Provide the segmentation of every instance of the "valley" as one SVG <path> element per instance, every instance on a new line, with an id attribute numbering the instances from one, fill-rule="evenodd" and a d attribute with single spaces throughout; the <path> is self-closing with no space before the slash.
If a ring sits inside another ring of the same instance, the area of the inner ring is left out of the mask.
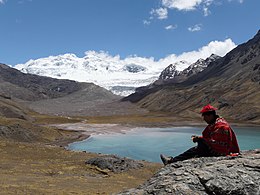
<path id="1" fill-rule="evenodd" d="M 191 125 L 196 126 L 205 126 L 199 113 L 199 109 L 209 103 L 214 105 L 218 108 L 218 112 L 226 118 L 232 125 L 249 126 L 260 126 L 260 106 L 259 102 L 260 96 L 259 84 L 260 72 L 260 30 L 256 35 L 247 42 L 238 46 L 223 57 L 217 58 L 209 63 L 202 69 L 195 70 L 195 65 L 174 77 L 172 66 L 165 70 L 167 74 L 147 85 L 138 88 L 131 95 L 124 97 L 117 95 L 95 84 L 64 79 L 60 79 L 28 73 L 24 73 L 5 64 L 0 64 L 0 170 L 1 184 L 0 189 L 1 193 L 24 194 L 45 194 L 49 193 L 60 194 L 66 193 L 105 194 L 118 193 L 129 188 L 135 188 L 148 179 L 161 168 L 161 164 L 142 161 L 144 166 L 139 169 L 135 169 L 122 173 L 115 173 L 85 164 L 85 160 L 103 155 L 84 152 L 75 152 L 69 151 L 64 148 L 69 143 L 87 138 L 92 133 L 102 133 L 104 128 L 110 132 L 125 130 L 135 127 L 167 127 Z M 126 66 L 124 71 L 146 71 L 142 66 Z M 76 128 L 75 124 L 80 124 L 91 131 L 87 132 Z"/>

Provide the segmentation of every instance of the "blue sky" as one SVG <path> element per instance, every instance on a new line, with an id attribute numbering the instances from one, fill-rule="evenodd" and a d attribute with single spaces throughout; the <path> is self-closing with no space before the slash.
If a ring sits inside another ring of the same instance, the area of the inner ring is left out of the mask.
<path id="1" fill-rule="evenodd" d="M 27 60 L 68 53 L 73 53 L 82 58 L 85 52 L 91 50 L 108 52 L 111 56 L 118 55 L 122 58 L 134 55 L 147 58 L 152 57 L 158 60 L 171 54 L 180 55 L 184 52 L 194 51 L 207 45 L 213 41 L 224 41 L 230 38 L 236 45 L 244 42 L 253 37 L 260 28 L 260 0 L 0 0 L 0 62 L 11 65 L 28 62 Z"/>

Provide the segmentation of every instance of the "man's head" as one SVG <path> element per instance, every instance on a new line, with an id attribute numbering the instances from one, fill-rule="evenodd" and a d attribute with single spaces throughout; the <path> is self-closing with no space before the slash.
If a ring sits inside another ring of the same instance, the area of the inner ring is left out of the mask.
<path id="1" fill-rule="evenodd" d="M 200 112 L 202 115 L 202 116 L 206 123 L 211 124 L 213 124 L 215 121 L 217 117 L 216 110 L 218 109 L 214 107 L 209 104 L 205 106 L 204 106 Z"/>

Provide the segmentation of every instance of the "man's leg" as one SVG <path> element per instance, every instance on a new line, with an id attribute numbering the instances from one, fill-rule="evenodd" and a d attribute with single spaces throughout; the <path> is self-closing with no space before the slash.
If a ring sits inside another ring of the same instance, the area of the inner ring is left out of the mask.
<path id="1" fill-rule="evenodd" d="M 198 155 L 197 148 L 198 147 L 193 147 L 189 149 L 183 153 L 175 157 L 165 157 L 165 156 L 161 154 L 160 156 L 162 161 L 164 164 L 165 165 L 175 162 L 180 161 L 186 160 L 197 156 Z"/>
<path id="2" fill-rule="evenodd" d="M 205 141 L 201 139 L 198 141 L 198 145 L 189 149 L 183 153 L 175 157 L 165 157 L 165 156 L 161 154 L 160 156 L 162 161 L 164 164 L 165 165 L 175 162 L 180 161 L 186 160 L 191 158 L 200 157 L 212 156 L 212 153 L 211 155 L 208 145 L 204 142 Z"/>
<path id="3" fill-rule="evenodd" d="M 197 144 L 197 149 L 198 157 L 205 157 L 214 156 L 211 151 L 209 146 L 207 144 L 203 139 L 199 139 L 197 143 L 198 145 Z"/>

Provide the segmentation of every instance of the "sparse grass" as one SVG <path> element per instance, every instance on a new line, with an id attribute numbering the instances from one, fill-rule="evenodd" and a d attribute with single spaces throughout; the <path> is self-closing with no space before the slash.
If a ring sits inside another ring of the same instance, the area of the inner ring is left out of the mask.
<path id="1" fill-rule="evenodd" d="M 83 122 L 95 124 L 118 124 L 127 125 L 140 126 L 138 125 L 145 126 L 155 126 L 160 125 L 162 126 L 173 125 L 177 123 L 182 123 L 188 121 L 200 121 L 196 118 L 197 119 L 187 118 L 183 117 L 183 118 L 178 117 L 166 112 L 148 112 L 150 113 L 138 114 L 121 115 L 99 116 L 76 116 L 72 117 L 62 116 L 57 116 L 45 115 L 34 113 L 29 116 L 33 117 L 35 119 L 34 123 L 37 124 L 53 124 L 74 123 Z"/>
<path id="2" fill-rule="evenodd" d="M 104 123 L 129 125 L 137 126 L 141 125 L 142 126 L 163 126 L 174 125 L 180 123 L 184 123 L 187 121 L 192 121 L 192 119 L 188 118 L 181 118 L 181 119 L 171 115 L 168 113 L 163 113 L 155 112 L 153 113 L 142 114 L 136 115 L 125 115 L 105 116 L 85 117 L 87 123 L 91 123 L 104 124 Z"/>
<path id="3" fill-rule="evenodd" d="M 68 151 L 58 147 L 48 146 L 40 144 L 25 143 L 6 141 L 0 141 L 0 163 L 1 167 L 0 172 L 0 194 L 110 194 L 119 192 L 127 189 L 136 187 L 151 177 L 161 166 L 160 164 L 144 162 L 144 168 L 133 170 L 123 173 L 116 174 L 109 171 L 105 173 L 98 171 L 94 166 L 85 165 L 85 161 L 90 158 L 98 156 L 98 154 Z"/>
<path id="4" fill-rule="evenodd" d="M 71 123 L 75 123 L 80 122 L 85 119 L 81 117 L 75 117 L 59 116 L 55 116 L 47 115 L 35 114 L 35 113 L 31 115 L 35 120 L 34 124 L 54 124 Z"/>
<path id="5" fill-rule="evenodd" d="M 39 115 L 33 113 L 32 117 L 36 120 L 34 123 L 29 122 L 24 120 L 4 118 L 0 117 L 0 125 L 13 129 L 17 129 L 32 133 L 40 138 L 26 142 L 22 137 L 6 138 L 0 137 L 0 179 L 0 190 L 1 194 L 110 194 L 119 192 L 127 189 L 136 187 L 151 177 L 161 166 L 161 164 L 144 162 L 144 168 L 117 174 L 107 171 L 106 172 L 98 170 L 97 168 L 83 163 L 88 159 L 92 157 L 98 156 L 98 154 L 68 151 L 62 147 L 52 146 L 48 145 L 52 143 L 60 144 L 65 140 L 75 140 L 79 134 L 78 132 L 64 131 L 49 127 L 43 127 L 42 124 L 63 123 L 70 123 L 79 122 L 87 118 L 72 118 L 55 116 Z M 120 121 L 124 123 L 128 117 L 132 120 L 137 120 L 138 116 L 125 117 L 112 116 L 110 117 L 92 117 L 92 122 L 101 123 L 115 122 Z"/>
<path id="6" fill-rule="evenodd" d="M 86 119 L 88 123 L 108 123 L 125 124 L 150 124 L 157 123 L 172 122 L 174 118 L 170 117 L 163 117 L 144 115 L 128 115 L 126 116 L 103 116 L 91 117 L 87 117 Z"/>
<path id="7" fill-rule="evenodd" d="M 39 125 L 31 123 L 31 122 L 19 119 L 15 119 L 11 118 L 12 119 L 0 117 L 0 126 L 5 126 L 5 128 L 1 129 L 1 133 L 0 137 L 12 140 L 26 142 L 42 142 L 46 143 L 51 142 L 58 139 L 63 136 L 62 132 L 54 128 L 50 127 L 39 126 Z"/>

